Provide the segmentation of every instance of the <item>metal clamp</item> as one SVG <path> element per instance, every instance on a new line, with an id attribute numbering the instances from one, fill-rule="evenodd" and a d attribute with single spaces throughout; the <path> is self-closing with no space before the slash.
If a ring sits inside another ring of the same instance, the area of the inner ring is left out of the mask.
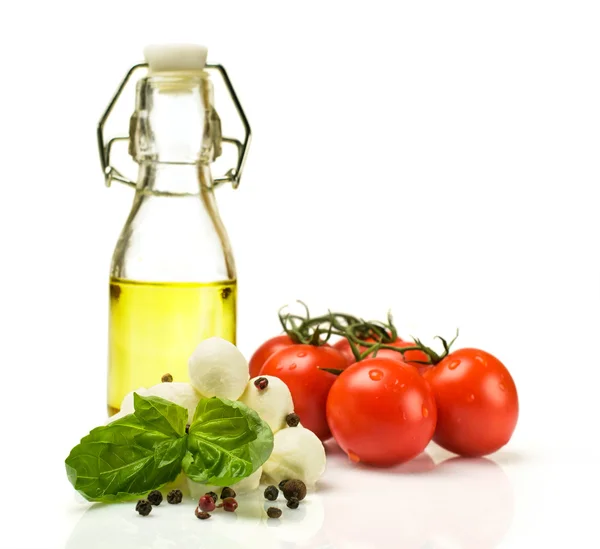
<path id="1" fill-rule="evenodd" d="M 105 179 L 105 185 L 109 188 L 113 180 L 137 189 L 137 184 L 123 175 L 120 171 L 111 164 L 111 153 L 113 145 L 120 141 L 129 141 L 130 137 L 126 136 L 115 137 L 106 142 L 104 136 L 104 127 L 117 101 L 134 73 L 139 69 L 148 68 L 148 63 L 141 63 L 135 65 L 129 70 L 117 89 L 97 126 L 97 139 L 101 164 Z M 215 187 L 230 182 L 234 189 L 238 188 L 247 157 L 248 149 L 251 139 L 251 129 L 249 123 L 226 71 L 222 65 L 212 65 L 206 64 L 205 69 L 217 71 L 223 80 L 244 128 L 244 138 L 242 142 L 234 138 L 222 137 L 222 142 L 235 145 L 237 149 L 237 162 L 235 168 L 229 169 L 223 177 L 214 179 L 213 183 Z"/>
<path id="2" fill-rule="evenodd" d="M 244 128 L 244 140 L 241 142 L 234 138 L 223 137 L 222 142 L 235 145 L 237 149 L 237 162 L 236 167 L 229 170 L 223 178 L 214 179 L 214 185 L 217 186 L 227 182 L 231 182 L 234 189 L 239 187 L 241 176 L 247 157 L 248 149 L 251 139 L 251 129 L 249 123 L 226 71 L 222 65 L 217 64 L 215 65 L 207 64 L 205 68 L 210 70 L 214 70 L 218 72 L 222 78 L 233 102 Z"/>
<path id="3" fill-rule="evenodd" d="M 110 158 L 112 147 L 116 141 L 128 141 L 130 137 L 116 137 L 109 140 L 105 146 L 104 133 L 104 127 L 117 101 L 135 71 L 144 68 L 149 68 L 145 62 L 134 66 L 129 70 L 113 96 L 107 108 L 100 119 L 97 129 L 97 137 L 101 166 L 104 174 L 106 187 L 110 187 L 113 180 L 136 188 L 136 183 L 130 180 L 120 173 L 111 163 Z"/>

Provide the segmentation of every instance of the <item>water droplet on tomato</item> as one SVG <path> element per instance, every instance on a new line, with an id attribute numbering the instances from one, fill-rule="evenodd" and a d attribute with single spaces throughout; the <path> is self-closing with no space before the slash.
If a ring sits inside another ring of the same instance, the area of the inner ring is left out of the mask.
<path id="1" fill-rule="evenodd" d="M 402 415 L 403 420 L 407 421 L 405 420 L 407 420 L 407 416 L 406 412 L 403 412 Z"/>
<path id="2" fill-rule="evenodd" d="M 369 376 L 372 380 L 377 381 L 381 380 L 383 377 L 383 372 L 377 369 L 373 369 L 369 371 Z"/>
<path id="3" fill-rule="evenodd" d="M 499 384 L 499 388 L 501 391 L 505 391 L 506 389 L 504 384 L 502 383 Z"/>
<path id="4" fill-rule="evenodd" d="M 474 357 L 474 360 L 479 363 L 485 366 L 486 364 L 486 362 L 484 358 L 478 355 Z"/>
<path id="5" fill-rule="evenodd" d="M 424 406 L 422 408 L 422 412 L 423 418 L 427 418 L 429 414 L 429 413 L 428 409 Z"/>
<path id="6" fill-rule="evenodd" d="M 297 356 L 301 358 L 306 356 L 307 353 L 303 351 L 297 353 Z"/>
<path id="7" fill-rule="evenodd" d="M 400 388 L 405 388 L 406 385 L 403 383 L 401 385 L 400 383 Z"/>
<path id="8" fill-rule="evenodd" d="M 359 463 L 360 461 L 360 457 L 355 453 L 351 450 L 348 450 L 348 456 L 351 461 L 355 463 Z"/>
<path id="9" fill-rule="evenodd" d="M 460 361 L 458 360 L 454 360 L 448 365 L 448 369 L 453 370 L 457 368 L 460 364 Z"/>
<path id="10" fill-rule="evenodd" d="M 467 399 L 469 403 L 470 402 L 473 402 L 475 400 L 475 396 L 474 394 L 470 394 Z"/>
<path id="11" fill-rule="evenodd" d="M 293 370 L 298 366 L 294 363 L 293 363 L 289 365 L 289 370 Z"/>
<path id="12" fill-rule="evenodd" d="M 280 365 L 277 365 L 275 369 L 278 371 L 282 370 L 283 368 L 283 366 L 279 364 Z"/>

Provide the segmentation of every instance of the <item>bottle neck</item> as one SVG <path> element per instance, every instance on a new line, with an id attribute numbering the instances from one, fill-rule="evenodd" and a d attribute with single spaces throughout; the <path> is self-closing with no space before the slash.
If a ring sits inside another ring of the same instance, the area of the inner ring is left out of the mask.
<path id="1" fill-rule="evenodd" d="M 227 233 L 220 218 L 212 186 L 209 165 L 176 165 L 145 161 L 140 167 L 137 188 L 130 213 L 123 229 L 113 257 L 112 276 L 142 281 L 177 282 L 202 282 L 235 280 L 236 276 L 233 256 Z"/>
<path id="2" fill-rule="evenodd" d="M 157 162 L 165 164 L 208 164 L 221 154 L 221 141 L 220 120 L 213 106 L 213 86 L 205 73 L 192 75 L 151 76 L 140 80 L 137 87 L 136 108 L 130 123 L 130 153 L 140 165 L 146 162 Z"/>
<path id="3" fill-rule="evenodd" d="M 212 194 L 213 186 L 212 175 L 209 165 L 177 164 L 145 161 L 140 164 L 138 179 L 138 190 L 144 193 L 169 196 L 184 195 Z"/>
<path id="4" fill-rule="evenodd" d="M 113 276 L 142 280 L 236 280 L 235 267 L 231 245 L 219 213 L 213 190 L 210 165 L 167 164 L 155 162 L 144 162 L 140 167 L 137 189 L 132 208 L 113 257 Z M 127 257 L 138 253 L 146 258 L 142 261 L 128 262 L 127 271 L 124 267 Z M 206 261 L 206 257 L 216 258 L 214 264 Z M 185 248 L 186 253 L 178 253 Z"/>

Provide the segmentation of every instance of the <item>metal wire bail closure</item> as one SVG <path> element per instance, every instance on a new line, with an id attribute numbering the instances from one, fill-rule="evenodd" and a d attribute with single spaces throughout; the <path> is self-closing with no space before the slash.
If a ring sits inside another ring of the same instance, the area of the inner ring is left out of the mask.
<path id="1" fill-rule="evenodd" d="M 111 153 L 113 145 L 119 141 L 129 141 L 130 137 L 126 136 L 113 137 L 106 143 L 104 136 L 104 127 L 115 105 L 134 73 L 140 69 L 148 69 L 148 63 L 141 63 L 135 65 L 129 70 L 120 84 L 102 116 L 97 126 L 97 138 L 101 165 L 107 188 L 115 181 L 136 188 L 137 184 L 123 175 L 111 162 Z M 235 167 L 228 170 L 224 176 L 213 180 L 214 187 L 230 182 L 235 190 L 239 185 L 246 160 L 251 139 L 251 128 L 228 75 L 224 67 L 219 64 L 207 64 L 204 69 L 218 72 L 222 78 L 239 116 L 244 128 L 244 136 L 243 141 L 229 137 L 222 137 L 221 141 L 235 146 L 237 150 L 237 162 Z"/>

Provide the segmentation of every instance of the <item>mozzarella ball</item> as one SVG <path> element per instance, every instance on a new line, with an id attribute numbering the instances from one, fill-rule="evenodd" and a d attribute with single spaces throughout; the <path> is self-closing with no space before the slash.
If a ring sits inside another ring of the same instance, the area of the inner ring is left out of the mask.
<path id="1" fill-rule="evenodd" d="M 260 417 L 268 424 L 274 433 L 280 430 L 286 426 L 286 416 L 294 411 L 292 396 L 286 384 L 280 379 L 273 376 L 259 376 L 268 379 L 268 385 L 265 389 L 261 390 L 254 385 L 254 381 L 259 378 L 253 378 L 247 383 L 246 388 L 239 400 L 247 406 L 257 412 Z"/>
<path id="2" fill-rule="evenodd" d="M 244 391 L 249 377 L 249 369 L 247 361 L 235 345 L 219 337 L 213 337 L 203 341 L 196 347 L 189 360 L 188 364 L 190 381 L 192 385 L 202 396 L 210 398 L 214 396 L 236 401 Z"/>
<path id="3" fill-rule="evenodd" d="M 286 479 L 300 479 L 308 486 L 314 486 L 325 470 L 326 457 L 323 445 L 317 436 L 311 431 L 299 426 L 286 428 L 279 431 L 274 435 L 274 448 L 270 457 L 263 466 L 264 471 L 276 484 Z"/>
<path id="4" fill-rule="evenodd" d="M 141 387 L 137 389 L 126 394 L 121 403 L 119 412 L 108 418 L 105 424 L 109 424 L 130 414 L 134 412 L 134 393 L 138 393 L 137 394 L 145 397 L 147 390 L 146 388 Z"/>
<path id="5" fill-rule="evenodd" d="M 137 389 L 128 393 L 123 399 L 120 409 L 120 413 L 126 415 L 130 414 L 134 412 L 134 392 L 141 396 L 146 396 L 149 390 L 143 387 Z"/>

